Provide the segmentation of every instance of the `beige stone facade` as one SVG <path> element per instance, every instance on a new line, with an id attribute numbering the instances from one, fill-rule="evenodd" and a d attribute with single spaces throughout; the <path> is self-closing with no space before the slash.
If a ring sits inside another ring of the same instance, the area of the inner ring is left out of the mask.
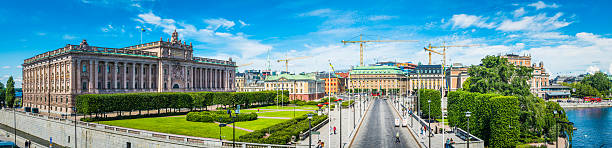
<path id="1" fill-rule="evenodd" d="M 350 80 L 347 81 L 347 85 L 349 89 L 370 90 L 386 90 L 388 94 L 395 90 L 400 95 L 406 95 L 407 78 L 405 74 L 397 67 L 393 66 L 358 66 L 350 70 L 349 73 Z"/>
<path id="2" fill-rule="evenodd" d="M 265 85 L 265 90 L 275 91 L 278 90 L 284 90 L 289 91 L 289 99 L 292 100 L 297 99 L 307 101 L 315 100 L 324 96 L 324 91 L 325 87 L 324 85 L 324 81 L 316 79 L 316 75 L 300 75 L 282 74 L 280 75 L 275 75 L 266 77 L 264 87 Z"/>
<path id="3" fill-rule="evenodd" d="M 25 107 L 39 108 L 41 112 L 61 113 L 71 113 L 74 105 L 76 96 L 83 94 L 99 94 L 145 92 L 180 92 L 203 91 L 235 91 L 235 63 L 231 60 L 221 60 L 198 57 L 193 57 L 193 50 L 192 45 L 178 40 L 178 33 L 175 31 L 167 42 L 162 40 L 123 48 L 109 48 L 89 46 L 85 40 L 79 45 L 67 45 L 59 49 L 47 52 L 25 60 L 23 65 L 23 102 Z"/>

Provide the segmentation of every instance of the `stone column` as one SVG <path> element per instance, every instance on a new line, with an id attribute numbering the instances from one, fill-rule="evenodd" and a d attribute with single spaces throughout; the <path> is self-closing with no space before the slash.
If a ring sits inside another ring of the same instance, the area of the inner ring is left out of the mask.
<path id="1" fill-rule="evenodd" d="M 202 90 L 204 86 L 204 69 L 200 67 L 199 70 L 199 78 L 200 76 L 199 81 L 199 86 L 200 90 Z"/>
<path id="2" fill-rule="evenodd" d="M 135 80 L 136 80 L 136 70 L 135 72 L 136 68 L 136 63 L 132 63 L 132 68 L 131 75 L 132 77 L 131 84 L 129 84 L 133 91 L 135 89 L 137 84 Z"/>
<path id="3" fill-rule="evenodd" d="M 185 90 L 188 88 L 187 85 L 187 78 L 188 80 L 186 72 L 188 68 L 188 66 L 182 66 L 181 70 L 182 68 L 183 80 L 183 84 L 180 85 L 182 85 L 182 89 Z"/>
<path id="4" fill-rule="evenodd" d="M 89 60 L 89 64 L 87 66 L 88 78 L 89 76 L 88 81 L 88 92 L 92 92 L 93 90 L 93 77 L 94 73 L 92 69 L 93 69 L 93 61 L 91 60 Z"/>
<path id="5" fill-rule="evenodd" d="M 118 87 L 118 83 L 117 76 L 119 68 L 118 67 L 118 62 L 114 62 L 113 64 L 114 66 L 114 70 L 111 72 L 113 76 L 113 80 L 111 81 L 112 85 L 111 83 L 111 88 L 113 88 L 115 92 Z"/>
<path id="6" fill-rule="evenodd" d="M 163 74 L 163 65 L 161 61 L 159 61 L 157 65 L 157 73 L 158 77 L 157 75 L 157 80 L 156 82 L 158 83 L 157 88 L 158 92 L 162 92 L 163 90 L 163 86 L 164 82 L 163 84 L 164 79 Z"/>
<path id="7" fill-rule="evenodd" d="M 170 64 L 168 64 L 168 68 L 167 73 L 168 71 L 167 75 L 168 77 L 167 88 L 169 90 L 171 90 L 173 86 L 172 81 L 172 65 Z"/>
<path id="8" fill-rule="evenodd" d="M 140 85 L 139 83 L 140 89 L 145 89 L 145 84 L 144 79 L 145 75 L 144 68 L 144 63 L 141 63 L 140 66 L 140 76 L 139 74 L 140 81 Z M 149 74 L 150 76 L 150 73 Z"/>
<path id="9" fill-rule="evenodd" d="M 122 90 L 127 91 L 127 63 L 125 62 L 123 62 L 123 71 L 121 71 L 120 75 L 122 75 L 123 81 L 121 83 L 121 87 L 122 85 L 121 89 L 124 89 Z"/>
<path id="10" fill-rule="evenodd" d="M 153 84 L 152 80 L 153 74 L 152 75 L 153 64 L 149 64 L 148 67 L 149 65 L 148 70 L 149 70 L 148 75 L 149 73 L 148 78 L 148 82 L 147 84 L 149 89 L 153 89 L 152 83 Z"/>
<path id="11" fill-rule="evenodd" d="M 94 92 L 97 93 L 98 93 L 99 87 L 100 87 L 98 81 L 99 83 L 98 77 L 98 73 L 102 71 L 100 70 L 101 71 L 97 71 L 101 68 L 99 68 L 99 64 L 98 62 L 100 61 L 95 60 L 94 63 L 94 69 L 93 74 L 94 72 L 94 79 L 93 77 L 94 83 Z"/>
<path id="12" fill-rule="evenodd" d="M 77 65 L 76 63 L 77 68 L 75 69 L 78 69 L 74 72 L 76 72 L 76 79 L 77 81 L 76 86 L 76 90 L 77 94 L 80 94 L 81 92 L 82 87 L 80 86 L 82 85 L 81 82 L 81 75 L 82 71 L 81 60 L 79 59 L 77 59 Z"/>
<path id="13" fill-rule="evenodd" d="M 105 89 L 105 90 L 106 92 L 108 88 L 109 90 L 108 84 L 107 86 L 109 73 L 110 68 L 108 69 L 106 68 L 110 65 L 108 65 L 108 61 L 102 61 L 104 62 L 103 66 L 104 66 L 102 71 L 103 71 L 102 75 L 104 78 L 102 84 L 104 86 L 100 87 Z"/>

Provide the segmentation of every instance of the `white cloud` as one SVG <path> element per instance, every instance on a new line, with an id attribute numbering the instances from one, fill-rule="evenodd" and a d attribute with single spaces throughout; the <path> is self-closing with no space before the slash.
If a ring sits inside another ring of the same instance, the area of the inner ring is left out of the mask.
<path id="1" fill-rule="evenodd" d="M 452 23 L 452 27 L 455 28 L 467 28 L 471 26 L 474 26 L 482 28 L 494 28 L 496 24 L 492 23 L 486 23 L 487 19 L 488 18 L 484 18 L 481 16 L 470 15 L 464 14 L 459 14 L 457 15 L 453 15 L 449 23 Z"/>
<path id="2" fill-rule="evenodd" d="M 376 15 L 368 17 L 368 20 L 374 21 L 389 20 L 394 19 L 399 17 L 397 16 L 381 15 Z"/>
<path id="3" fill-rule="evenodd" d="M 22 66 L 20 65 L 14 67 L 18 68 L 22 68 Z"/>
<path id="4" fill-rule="evenodd" d="M 207 28 L 207 29 L 216 30 L 221 27 L 223 27 L 225 29 L 229 29 L 236 25 L 233 21 L 230 21 L 226 19 L 222 18 L 219 18 L 215 19 L 205 19 L 204 22 L 210 25 Z"/>
<path id="5" fill-rule="evenodd" d="M 238 20 L 239 24 L 240 22 L 241 27 L 249 26 L 251 24 L 248 24 L 241 20 Z"/>
<path id="6" fill-rule="evenodd" d="M 11 67 L 9 66 L 4 66 L 1 68 L 5 69 L 9 69 Z"/>
<path id="7" fill-rule="evenodd" d="M 508 19 L 503 21 L 495 30 L 508 31 L 546 31 L 555 30 L 567 26 L 573 22 L 567 22 L 564 20 L 558 20 L 564 14 L 560 12 L 550 17 L 546 17 L 546 13 L 541 13 L 535 16 L 526 16 L 517 21 L 515 21 Z"/>
<path id="8" fill-rule="evenodd" d="M 612 64 L 612 58 L 609 58 L 610 53 L 612 53 L 612 38 L 603 38 L 596 34 L 582 32 L 575 35 L 576 42 L 568 42 L 570 43 L 554 46 L 546 46 L 528 49 L 524 53 L 530 53 L 533 57 L 545 62 L 545 68 L 552 73 L 567 73 L 571 72 L 578 73 L 584 73 L 585 70 L 591 72 L 600 70 L 600 67 L 605 67 Z"/>
<path id="9" fill-rule="evenodd" d="M 301 13 L 300 16 L 321 16 L 326 15 L 333 12 L 332 11 L 332 10 L 327 8 L 325 9 L 319 9 L 304 13 Z"/>
<path id="10" fill-rule="evenodd" d="M 587 73 L 593 74 L 600 71 L 600 68 L 596 66 L 589 66 L 586 70 Z"/>
<path id="11" fill-rule="evenodd" d="M 515 18 L 518 17 L 519 17 L 525 14 L 526 12 L 522 6 L 521 8 L 517 9 L 514 11 L 513 10 L 513 14 Z"/>
<path id="12" fill-rule="evenodd" d="M 48 33 L 41 32 L 37 32 L 39 33 L 35 33 L 40 36 L 44 36 Z"/>
<path id="13" fill-rule="evenodd" d="M 66 34 L 61 37 L 65 40 L 73 40 L 77 38 L 76 36 Z"/>
<path id="14" fill-rule="evenodd" d="M 548 5 L 541 1 L 538 1 L 538 2 L 527 5 L 529 6 L 537 8 L 535 9 L 537 10 L 547 8 L 557 8 L 560 6 L 555 3 L 551 3 L 553 4 Z"/>
<path id="15" fill-rule="evenodd" d="M 213 49 L 217 52 L 215 57 L 218 57 L 223 59 L 227 59 L 231 56 L 235 59 L 246 59 L 254 57 L 266 52 L 267 50 L 273 47 L 262 43 L 258 40 L 249 39 L 247 35 L 240 32 L 233 34 L 229 32 L 217 32 L 216 30 L 220 27 L 228 29 L 234 26 L 235 23 L 222 18 L 214 19 L 208 19 L 204 21 L 209 25 L 204 28 L 200 28 L 194 25 L 182 22 L 178 24 L 174 19 L 162 18 L 150 12 L 148 13 L 138 15 L 139 18 L 134 20 L 146 24 L 155 25 L 162 28 L 164 33 L 171 34 L 176 29 L 180 38 L 196 40 L 205 44 L 195 44 L 196 48 L 208 48 Z M 210 57 L 210 53 L 206 55 Z"/>
<path id="16" fill-rule="evenodd" d="M 612 63 L 610 63 L 609 67 L 608 74 L 612 75 Z"/>
<path id="17" fill-rule="evenodd" d="M 535 33 L 528 33 L 527 36 L 531 38 L 540 39 L 565 39 L 570 38 L 570 36 L 561 34 L 558 32 L 539 32 Z"/>

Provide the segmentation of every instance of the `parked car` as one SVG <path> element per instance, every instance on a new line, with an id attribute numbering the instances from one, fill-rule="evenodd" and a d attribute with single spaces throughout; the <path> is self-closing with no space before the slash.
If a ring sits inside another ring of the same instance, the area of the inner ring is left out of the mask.
<path id="1" fill-rule="evenodd" d="M 405 127 L 407 126 L 408 122 L 407 118 L 406 120 L 405 118 L 402 123 L 402 126 Z"/>

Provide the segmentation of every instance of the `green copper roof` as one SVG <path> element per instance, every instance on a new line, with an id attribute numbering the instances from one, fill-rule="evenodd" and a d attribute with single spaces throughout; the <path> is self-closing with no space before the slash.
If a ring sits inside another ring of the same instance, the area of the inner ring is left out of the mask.
<path id="1" fill-rule="evenodd" d="M 360 66 L 353 68 L 350 72 L 350 74 L 392 74 L 404 74 L 404 73 L 400 68 L 393 66 Z"/>
<path id="2" fill-rule="evenodd" d="M 297 80 L 315 80 L 315 76 L 313 75 L 296 75 L 284 74 L 280 74 L 282 75 L 278 75 L 268 76 L 266 77 L 265 81 L 278 81 L 280 79 L 285 79 L 290 81 Z"/>

